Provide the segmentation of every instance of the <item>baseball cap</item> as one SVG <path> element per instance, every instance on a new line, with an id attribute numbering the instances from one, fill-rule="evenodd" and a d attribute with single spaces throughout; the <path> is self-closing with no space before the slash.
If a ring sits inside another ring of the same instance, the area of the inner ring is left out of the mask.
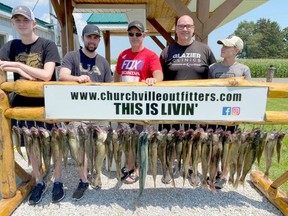
<path id="1" fill-rule="evenodd" d="M 12 18 L 16 15 L 21 15 L 27 18 L 27 19 L 35 21 L 35 17 L 34 14 L 28 7 L 20 5 L 21 6 L 16 6 L 12 11 L 12 15 L 11 19 Z"/>
<path id="2" fill-rule="evenodd" d="M 83 28 L 82 32 L 82 36 L 86 35 L 84 36 L 95 34 L 99 36 L 99 37 L 101 36 L 100 29 L 98 28 L 99 27 L 93 24 L 88 24 Z"/>
<path id="3" fill-rule="evenodd" d="M 136 21 L 133 21 L 129 23 L 127 31 L 128 31 L 133 27 L 134 27 L 141 31 L 142 32 L 144 32 L 144 28 L 143 24 L 139 21 L 135 20 Z"/>
<path id="4" fill-rule="evenodd" d="M 217 43 L 219 44 L 223 44 L 225 46 L 230 47 L 234 47 L 240 49 L 238 50 L 242 50 L 243 48 L 243 43 L 242 39 L 237 36 L 231 36 L 223 40 L 218 40 Z"/>

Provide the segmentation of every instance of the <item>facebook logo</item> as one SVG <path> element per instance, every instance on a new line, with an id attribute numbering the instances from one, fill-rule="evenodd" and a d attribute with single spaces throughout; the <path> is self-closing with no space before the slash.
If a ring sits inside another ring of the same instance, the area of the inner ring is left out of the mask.
<path id="1" fill-rule="evenodd" d="M 231 115 L 231 107 L 223 107 L 222 111 L 222 115 Z"/>

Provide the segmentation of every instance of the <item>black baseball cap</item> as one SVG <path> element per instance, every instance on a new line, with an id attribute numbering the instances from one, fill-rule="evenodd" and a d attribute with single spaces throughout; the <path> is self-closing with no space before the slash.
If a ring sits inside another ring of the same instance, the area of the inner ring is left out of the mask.
<path id="1" fill-rule="evenodd" d="M 93 24 L 88 24 L 83 28 L 82 32 L 82 36 L 86 35 L 84 36 L 95 34 L 99 36 L 100 38 L 101 34 L 100 29 L 98 28 L 99 27 Z"/>
<path id="2" fill-rule="evenodd" d="M 138 29 L 139 31 L 144 32 L 145 30 L 143 25 L 140 21 L 136 20 L 134 21 L 133 21 L 129 23 L 127 31 L 128 31 L 132 28 L 134 27 Z"/>

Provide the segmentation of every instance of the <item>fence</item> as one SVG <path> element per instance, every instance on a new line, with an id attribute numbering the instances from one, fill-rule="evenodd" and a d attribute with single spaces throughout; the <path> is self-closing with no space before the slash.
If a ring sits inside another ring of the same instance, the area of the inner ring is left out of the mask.
<path id="1" fill-rule="evenodd" d="M 0 153 L 0 191 L 2 194 L 2 199 L 0 202 L 0 215 L 6 215 L 11 213 L 26 197 L 29 194 L 35 183 L 35 179 L 14 161 L 14 156 L 13 146 L 11 138 L 11 119 L 24 120 L 41 121 L 51 123 L 63 122 L 63 120 L 47 120 L 45 117 L 45 107 L 36 107 L 26 108 L 24 107 L 10 108 L 8 93 L 14 92 L 23 96 L 36 97 L 44 97 L 44 85 L 74 85 L 129 86 L 137 86 L 146 85 L 143 83 L 91 83 L 79 84 L 75 82 L 40 82 L 21 80 L 14 82 L 6 82 L 7 77 L 1 73 L 0 78 L 1 87 L 0 92 Z M 234 86 L 241 87 L 252 87 L 267 86 L 269 89 L 267 97 L 272 98 L 288 98 L 288 91 L 287 84 L 283 83 L 272 83 L 249 81 L 240 78 L 236 78 L 189 81 L 170 81 L 157 83 L 157 86 L 192 87 Z M 252 172 L 251 176 L 255 185 L 267 196 L 269 200 L 281 210 L 284 214 L 288 214 L 288 204 L 286 196 L 277 188 L 288 180 L 288 172 L 285 173 L 272 183 L 264 180 L 261 173 Z M 250 122 L 244 121 L 225 122 L 221 121 L 217 122 L 213 122 L 181 121 L 153 120 L 149 121 L 145 120 L 140 121 L 134 120 L 129 122 L 141 124 L 155 124 L 188 123 L 195 124 L 200 123 L 211 124 L 234 125 L 243 123 L 246 124 L 288 124 L 288 111 L 266 111 L 264 120 L 260 122 Z M 22 181 L 20 185 L 16 186 L 16 174 Z M 75 119 L 70 119 L 66 121 L 72 121 Z"/>

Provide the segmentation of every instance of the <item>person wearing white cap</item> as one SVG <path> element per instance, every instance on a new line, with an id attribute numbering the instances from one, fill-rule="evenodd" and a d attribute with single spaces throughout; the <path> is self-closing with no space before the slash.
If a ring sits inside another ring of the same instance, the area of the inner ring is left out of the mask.
<path id="1" fill-rule="evenodd" d="M 241 38 L 236 36 L 231 36 L 227 38 L 222 40 L 218 40 L 217 43 L 221 45 L 222 45 L 221 52 L 221 56 L 223 59 L 221 62 L 213 64 L 209 67 L 209 78 L 222 78 L 235 77 L 239 77 L 243 76 L 245 79 L 250 80 L 251 78 L 251 73 L 249 67 L 238 62 L 237 62 L 236 58 L 243 48 L 243 42 Z"/>
<path id="2" fill-rule="evenodd" d="M 4 44 L 0 51 L 0 72 L 5 73 L 9 71 L 14 73 L 14 81 L 21 79 L 44 81 L 56 80 L 55 70 L 55 66 L 60 65 L 60 56 L 56 45 L 53 41 L 40 37 L 34 33 L 34 30 L 37 25 L 33 12 L 28 7 L 20 5 L 13 8 L 11 18 L 12 24 L 21 38 L 12 40 Z M 42 197 L 46 190 L 46 186 L 43 177 L 42 169 L 39 170 L 39 166 L 32 150 L 26 153 L 29 155 L 32 167 L 32 174 L 36 179 L 36 185 L 32 191 L 28 203 L 32 205 L 38 204 L 42 199 Z M 37 98 L 25 97 L 14 93 L 10 100 L 11 104 L 11 107 L 44 107 L 44 98 Z M 64 198 L 63 186 L 61 180 L 61 167 L 57 165 L 62 163 L 58 162 L 54 172 L 54 181 L 52 198 L 53 202 L 58 202 Z M 12 119 L 12 125 L 22 128 L 23 126 L 30 128 L 35 125 L 35 121 L 17 121 Z M 41 127 L 52 128 L 52 125 L 41 122 L 36 122 L 36 126 Z"/>
<path id="3" fill-rule="evenodd" d="M 75 81 L 79 83 L 96 82 L 112 82 L 112 73 L 108 61 L 102 56 L 96 52 L 98 46 L 100 41 L 101 36 L 101 32 L 97 25 L 91 24 L 87 24 L 82 31 L 82 39 L 84 46 L 78 50 L 69 52 L 64 56 L 62 64 L 60 69 L 59 78 L 60 81 Z M 72 200 L 79 200 L 83 197 L 85 192 L 89 188 L 88 175 L 88 166 L 86 152 L 83 166 L 76 166 L 79 174 L 80 180 L 77 187 L 72 196 Z M 73 128 L 77 128 L 79 125 L 86 129 L 88 125 L 87 122 L 70 122 L 69 125 Z M 102 187 L 101 182 L 96 185 L 94 183 L 90 185 L 98 190 Z M 93 122 L 93 126 L 99 126 L 98 122 Z M 105 126 L 102 122 L 101 126 Z M 93 170 L 90 170 L 92 174 L 93 174 Z"/>
<path id="4" fill-rule="evenodd" d="M 249 67 L 236 61 L 236 58 L 243 48 L 243 42 L 241 38 L 237 36 L 231 36 L 225 39 L 217 41 L 218 44 L 222 45 L 221 52 L 222 61 L 211 65 L 209 68 L 209 78 L 213 79 L 216 78 L 243 77 L 248 80 L 252 79 L 251 78 L 251 73 Z M 222 189 L 225 185 L 227 181 L 228 174 L 228 170 L 221 170 L 221 165 L 218 166 L 217 175 L 215 181 L 215 185 L 216 189 Z M 231 131 L 232 134 L 236 130 L 237 126 L 230 126 L 218 125 L 217 128 L 221 127 L 227 131 Z M 215 130 L 217 125 L 209 125 L 209 127 Z"/>

